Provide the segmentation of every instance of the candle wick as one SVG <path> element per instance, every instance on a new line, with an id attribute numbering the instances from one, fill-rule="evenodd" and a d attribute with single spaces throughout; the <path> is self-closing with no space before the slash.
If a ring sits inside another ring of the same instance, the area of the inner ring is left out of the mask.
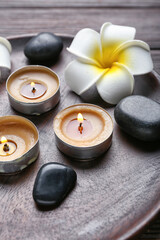
<path id="1" fill-rule="evenodd" d="M 5 143 L 3 149 L 6 153 L 7 152 L 10 150 L 8 145 L 9 144 Z"/>
<path id="2" fill-rule="evenodd" d="M 34 93 L 36 92 L 36 88 L 34 86 L 32 89 L 33 94 Z"/>
<path id="3" fill-rule="evenodd" d="M 82 123 L 80 123 L 78 129 L 80 132 L 80 134 L 82 134 L 83 128 Z"/>

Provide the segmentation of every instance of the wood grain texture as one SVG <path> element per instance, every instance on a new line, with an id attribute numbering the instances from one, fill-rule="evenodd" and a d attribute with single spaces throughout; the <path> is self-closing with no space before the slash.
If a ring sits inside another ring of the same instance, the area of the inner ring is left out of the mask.
<path id="1" fill-rule="evenodd" d="M 158 49 L 160 45 L 160 19 L 159 15 L 160 13 L 159 8 L 154 8 L 122 9 L 116 8 L 111 10 L 106 8 L 93 8 L 85 9 L 81 8 L 77 9 L 63 8 L 33 9 L 31 8 L 27 9 L 21 8 L 15 9 L 10 8 L 6 9 L 0 9 L 0 23 L 1 21 L 0 35 L 5 36 L 28 33 L 32 33 L 44 31 L 49 31 L 57 33 L 65 34 L 71 34 L 75 35 L 80 29 L 87 27 L 97 30 L 99 33 L 101 25 L 105 22 L 109 21 L 115 24 L 126 25 L 136 27 L 137 31 L 136 38 L 145 41 L 149 44 L 152 49 Z"/>
<path id="2" fill-rule="evenodd" d="M 28 116 L 27 118 L 34 122 L 38 128 L 40 135 L 40 155 L 36 163 L 33 164 L 23 172 L 16 176 L 5 177 L 0 176 L 0 193 L 1 199 L 0 218 L 0 239 L 11 240 L 39 240 L 43 239 L 48 240 L 52 239 L 57 240 L 75 240 L 80 239 L 91 240 L 96 239 L 119 240 L 126 239 L 145 224 L 159 210 L 160 192 L 159 178 L 160 170 L 160 156 L 159 142 L 151 144 L 143 143 L 132 138 L 123 133 L 115 123 L 113 139 L 113 143 L 109 151 L 94 162 L 75 162 L 61 153 L 55 145 L 53 130 L 53 118 L 62 109 L 70 105 L 82 102 L 80 98 L 69 90 L 64 81 L 64 68 L 73 57 L 64 50 L 70 43 L 71 39 L 63 38 L 65 45 L 64 49 L 57 63 L 51 68 L 59 74 L 61 86 L 61 100 L 57 107 L 51 111 L 41 116 Z M 56 161 L 73 167 L 76 171 L 78 175 L 77 186 L 65 200 L 60 207 L 52 211 L 41 211 L 37 209 L 32 198 L 32 194 L 33 184 L 38 170 L 43 164 L 51 161 Z M 11 40 L 13 48 L 12 59 L 12 71 L 28 63 L 23 53 L 23 48 L 28 39 Z M 2 84 L 0 90 L 0 115 L 19 114 L 10 107 L 5 89 L 5 84 Z M 150 85 L 149 92 L 142 88 L 141 94 L 158 98 L 158 90 L 155 95 L 155 86 L 159 86 L 160 82 L 160 77 L 158 81 L 153 78 L 148 78 L 145 84 Z M 112 117 L 114 108 L 107 108 Z M 140 91 L 137 84 L 135 87 L 135 94 Z"/>
<path id="3" fill-rule="evenodd" d="M 35 1 L 30 0 L 26 1 L 27 0 L 13 0 L 15 1 L 10 0 L 4 1 L 6 0 L 2 0 L 0 1 L 1 7 L 46 7 L 66 7 L 84 7 L 82 8 L 91 7 L 96 7 L 100 8 L 105 7 L 143 7 L 160 7 L 160 3 L 159 0 L 112 0 L 79 0 L 75 1 L 71 0 L 66 1 L 64 0 L 38 0 L 33 0 Z"/>

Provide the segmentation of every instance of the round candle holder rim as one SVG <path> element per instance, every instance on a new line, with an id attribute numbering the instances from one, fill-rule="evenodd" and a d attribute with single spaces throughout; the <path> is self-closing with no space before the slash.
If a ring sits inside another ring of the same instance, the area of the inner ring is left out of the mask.
<path id="1" fill-rule="evenodd" d="M 114 125 L 111 115 L 103 108 L 98 105 L 89 103 L 81 103 L 77 104 L 71 105 L 61 110 L 60 112 L 62 112 L 67 109 L 78 106 L 90 106 L 98 108 L 101 110 L 105 111 L 107 114 L 107 116 L 108 114 L 112 121 L 113 126 Z M 57 116 L 59 114 L 58 112 Z"/>
<path id="2" fill-rule="evenodd" d="M 25 102 L 19 101 L 13 97 L 13 96 L 8 93 L 11 99 L 12 98 L 15 102 L 20 103 L 22 102 L 24 104 L 22 105 L 30 106 L 28 105 L 32 106 L 36 105 L 35 106 L 40 104 L 38 103 L 42 103 L 42 104 L 47 102 L 51 100 L 53 96 L 52 96 L 49 98 L 43 101 L 39 102 L 34 102 L 36 103 L 32 102 L 28 102 L 30 103 Z M 57 92 L 58 92 L 59 91 L 55 92 L 54 96 Z M 18 111 L 18 110 L 17 109 L 17 111 Z"/>
<path id="3" fill-rule="evenodd" d="M 28 66 L 24 66 L 17 69 L 11 73 L 7 79 L 6 84 L 6 89 L 9 96 L 14 99 L 14 101 L 18 103 L 22 102 L 25 105 L 35 105 L 33 104 L 37 105 L 37 103 L 40 103 L 38 102 L 34 103 L 35 102 L 26 102 L 15 99 L 10 93 L 8 87 L 8 83 L 11 77 L 13 77 L 13 75 L 20 71 L 20 72 L 26 69 L 30 69 L 33 70 L 31 69 L 32 67 L 34 71 L 35 70 L 39 68 L 40 68 L 44 69 L 48 71 L 55 76 L 58 83 L 58 85 L 56 91 L 48 98 L 44 100 L 40 101 L 41 105 L 42 104 L 52 99 L 53 96 L 59 91 L 60 87 L 60 79 L 58 74 L 56 73 L 51 69 L 45 66 L 39 65 L 26 65 Z"/>
<path id="4" fill-rule="evenodd" d="M 6 164 L 5 163 L 7 164 L 19 162 L 19 161 L 21 158 L 25 158 L 25 156 L 29 154 L 36 146 L 38 143 L 39 145 L 39 139 L 34 146 L 29 149 L 29 150 L 22 155 L 13 160 L 8 160 L 10 161 L 6 160 L 8 161 L 0 161 L 0 163 L 4 164 L 2 163 Z M 1 175 L 1 171 L 0 173 Z"/>
<path id="5" fill-rule="evenodd" d="M 39 144 L 39 133 L 37 128 L 33 122 L 26 118 L 21 116 L 13 115 L 6 115 L 4 116 L 0 116 L 0 121 L 3 117 L 4 119 L 6 118 L 10 118 L 14 117 L 24 119 L 24 120 L 29 122 L 34 128 L 36 131 L 37 135 L 37 139 L 33 146 L 26 152 L 17 158 L 13 160 L 9 160 L 8 162 L 8 160 L 2 161 L 0 159 L 0 163 L 9 163 L 7 164 L 12 163 L 19 161 L 20 158 L 25 157 L 25 155 L 29 153 L 29 152 L 33 150 L 34 147 L 38 144 Z"/>
<path id="6" fill-rule="evenodd" d="M 90 106 L 98 108 L 103 111 L 108 115 L 111 120 L 112 124 L 112 130 L 109 136 L 108 136 L 108 140 L 113 134 L 114 124 L 112 118 L 108 112 L 106 110 L 99 106 L 94 104 L 86 103 L 81 103 L 79 104 L 72 105 L 68 107 L 67 107 L 59 112 L 54 118 L 53 123 L 53 128 L 54 130 L 54 125 L 56 116 L 60 113 L 70 108 L 78 106 Z M 67 146 L 79 149 L 89 149 L 87 150 L 94 148 L 92 147 L 97 147 L 99 146 L 107 140 L 107 139 L 105 139 L 101 142 L 97 144 L 89 146 L 79 146 L 71 144 L 64 142 L 61 138 L 61 142 L 62 140 Z M 56 133 L 56 131 L 54 131 L 55 135 L 59 138 L 59 137 Z"/>
<path id="7" fill-rule="evenodd" d="M 110 135 L 109 134 L 108 138 L 101 142 L 97 144 L 89 146 L 80 146 L 72 145 L 63 141 L 64 140 L 60 140 L 62 141 L 66 144 L 64 145 L 68 145 L 67 146 L 79 149 L 86 150 L 86 149 L 89 150 L 94 148 L 95 146 L 95 148 L 99 146 L 109 139 L 113 134 L 113 130 Z M 57 134 L 56 136 L 58 137 Z"/>

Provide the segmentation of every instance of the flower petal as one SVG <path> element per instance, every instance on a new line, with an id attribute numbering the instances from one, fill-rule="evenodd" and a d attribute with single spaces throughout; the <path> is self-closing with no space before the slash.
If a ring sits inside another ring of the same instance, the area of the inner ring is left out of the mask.
<path id="1" fill-rule="evenodd" d="M 103 55 L 103 63 L 104 61 L 105 65 L 111 65 L 110 58 L 113 52 L 118 46 L 124 42 L 129 40 L 133 40 L 135 36 L 136 29 L 132 27 L 122 26 L 118 25 L 114 25 L 110 23 L 106 23 L 102 25 L 100 33 L 101 38 L 101 42 Z"/>
<path id="2" fill-rule="evenodd" d="M 102 99 L 108 103 L 112 104 L 116 104 L 123 98 L 129 95 L 133 92 L 134 84 L 134 79 L 132 75 L 127 68 L 123 65 L 118 63 L 114 63 L 111 68 L 101 79 L 97 81 L 97 89 Z"/>
<path id="3" fill-rule="evenodd" d="M 79 60 L 84 62 L 86 63 L 95 64 L 99 66 L 100 66 L 99 61 L 101 59 L 100 40 L 100 34 L 95 31 L 91 29 L 87 28 L 86 28 L 79 31 L 74 38 L 69 48 L 67 48 L 67 50 L 76 56 Z"/>
<path id="4" fill-rule="evenodd" d="M 65 72 L 65 80 L 68 86 L 75 92 L 79 95 L 85 91 L 95 83 L 108 69 L 105 69 L 99 68 L 94 65 L 86 64 L 76 60 L 74 61 L 73 61 L 66 67 Z"/>
<path id="5" fill-rule="evenodd" d="M 119 47 L 115 52 L 113 55 L 114 61 L 118 61 L 118 62 L 123 64 L 128 67 L 130 71 L 133 75 L 144 74 L 152 71 L 153 69 L 153 64 L 150 52 L 150 50 L 149 46 L 145 42 L 138 40 L 134 40 L 132 41 L 128 41 L 119 46 Z"/>

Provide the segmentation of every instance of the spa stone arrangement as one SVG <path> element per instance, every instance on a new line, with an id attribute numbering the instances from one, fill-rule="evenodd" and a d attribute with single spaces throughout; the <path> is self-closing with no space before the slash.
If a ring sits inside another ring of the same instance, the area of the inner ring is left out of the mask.
<path id="1" fill-rule="evenodd" d="M 76 58 L 66 66 L 64 74 L 66 83 L 81 99 L 100 98 L 107 104 L 115 106 L 114 117 L 121 130 L 125 132 L 132 137 L 141 141 L 156 141 L 160 140 L 160 104 L 147 97 L 132 94 L 134 90 L 135 81 L 133 75 L 137 75 L 146 74 L 152 71 L 153 67 L 149 46 L 145 42 L 138 40 L 134 40 L 135 34 L 135 28 L 116 25 L 109 23 L 105 23 L 101 28 L 100 34 L 93 30 L 88 28 L 80 30 L 74 38 L 67 50 Z M 40 115 L 56 107 L 60 99 L 60 83 L 59 76 L 49 68 L 44 66 L 46 62 L 53 62 L 55 63 L 63 48 L 63 43 L 61 38 L 51 33 L 40 33 L 28 42 L 24 49 L 24 54 L 33 65 L 29 65 L 18 69 L 10 74 L 11 68 L 10 56 L 12 49 L 10 42 L 4 38 L 0 37 L 0 48 L 1 52 L 0 61 L 0 82 L 6 81 L 6 89 L 10 105 L 17 111 L 27 115 Z M 55 143 L 60 151 L 69 156 L 74 161 L 94 160 L 104 153 L 111 147 L 113 131 L 113 120 L 107 111 L 101 107 L 90 103 L 82 103 L 80 104 L 72 105 L 59 112 L 55 117 L 53 123 L 53 128 L 55 135 Z M 30 121 L 23 117 L 12 115 L 12 116 L 0 116 L 0 174 L 12 174 L 19 173 L 38 158 L 39 150 L 39 134 L 35 125 Z M 36 178 L 33 189 L 33 198 L 39 207 L 54 207 L 59 205 L 62 201 L 75 186 L 77 179 L 77 174 L 71 167 L 55 162 L 49 162 L 41 167 Z"/>

